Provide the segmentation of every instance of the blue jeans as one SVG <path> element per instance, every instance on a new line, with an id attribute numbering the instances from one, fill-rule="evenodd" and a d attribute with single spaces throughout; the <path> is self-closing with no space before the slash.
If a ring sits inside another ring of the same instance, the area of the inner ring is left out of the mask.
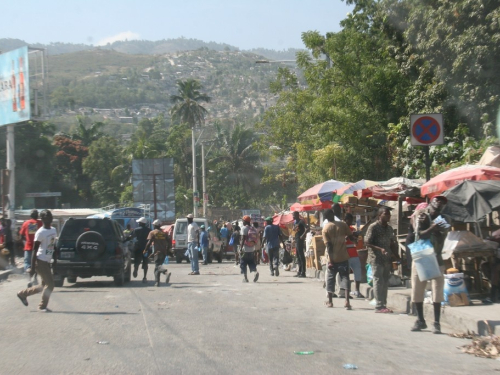
<path id="1" fill-rule="evenodd" d="M 24 254 L 24 271 L 26 272 L 28 268 L 31 268 L 31 265 L 32 251 L 26 251 L 25 249 Z"/>
<path id="2" fill-rule="evenodd" d="M 188 245 L 188 249 L 190 257 L 192 271 L 195 272 L 199 272 L 198 253 L 197 247 L 197 243 L 195 242 L 189 242 Z"/>
<path id="3" fill-rule="evenodd" d="M 202 246 L 203 262 L 206 263 L 208 262 L 208 246 Z"/>

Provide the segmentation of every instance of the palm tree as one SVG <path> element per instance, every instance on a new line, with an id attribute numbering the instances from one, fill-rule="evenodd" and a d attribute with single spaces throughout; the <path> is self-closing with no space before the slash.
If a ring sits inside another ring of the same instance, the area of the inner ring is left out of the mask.
<path id="1" fill-rule="evenodd" d="M 226 171 L 225 182 L 234 186 L 240 187 L 248 193 L 257 185 L 260 183 L 259 164 L 260 157 L 258 151 L 254 146 L 257 136 L 252 129 L 245 128 L 241 125 L 236 125 L 232 131 L 229 129 L 222 129 L 219 125 L 215 125 L 216 129 L 216 139 L 218 150 L 214 158 L 209 161 L 209 163 L 219 164 L 223 164 Z"/>
<path id="2" fill-rule="evenodd" d="M 202 85 L 198 80 L 192 79 L 188 79 L 184 81 L 179 80 L 175 83 L 178 89 L 178 95 L 171 95 L 170 100 L 174 105 L 170 110 L 170 113 L 173 119 L 186 123 L 192 128 L 199 126 L 203 123 L 207 110 L 199 103 L 204 102 L 209 103 L 211 99 L 210 97 L 200 92 Z"/>
<path id="3" fill-rule="evenodd" d="M 85 118 L 81 116 L 77 116 L 77 122 L 78 122 L 76 131 L 72 133 L 71 138 L 74 140 L 80 140 L 83 146 L 89 147 L 92 142 L 104 136 L 104 134 L 100 130 L 106 125 L 102 122 L 93 122 L 87 129 Z"/>

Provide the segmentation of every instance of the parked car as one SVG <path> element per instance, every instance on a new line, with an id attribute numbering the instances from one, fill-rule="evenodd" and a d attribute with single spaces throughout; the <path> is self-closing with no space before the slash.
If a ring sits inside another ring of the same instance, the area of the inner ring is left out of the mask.
<path id="1" fill-rule="evenodd" d="M 188 225 L 187 218 L 181 218 L 176 220 L 174 227 L 172 239 L 172 249 L 175 255 L 176 261 L 177 263 L 181 263 L 184 258 L 188 263 L 190 262 L 189 257 L 185 255 L 187 248 L 187 227 Z M 198 218 L 194 218 L 194 222 L 199 226 L 204 225 L 207 230 L 209 227 L 208 220 L 205 218 L 200 218 L 196 217 Z M 208 256 L 208 262 L 211 263 L 213 258 L 214 244 L 211 237 L 210 242 Z M 200 256 L 201 258 L 201 251 Z"/>
<path id="2" fill-rule="evenodd" d="M 66 277 L 69 283 L 76 283 L 77 277 L 84 278 L 89 278 L 93 276 L 108 276 L 113 277 L 115 285 L 120 286 L 131 279 L 131 253 L 123 234 L 123 228 L 116 222 L 108 218 L 95 218 L 75 219 L 71 218 L 65 222 L 56 244 L 58 252 L 58 259 L 55 269 L 55 280 L 56 286 L 61 287 Z"/>

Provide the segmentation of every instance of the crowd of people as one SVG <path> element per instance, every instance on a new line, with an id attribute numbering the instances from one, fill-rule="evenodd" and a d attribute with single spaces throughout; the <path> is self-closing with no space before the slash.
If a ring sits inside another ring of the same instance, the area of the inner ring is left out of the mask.
<path id="1" fill-rule="evenodd" d="M 343 214 L 340 205 L 335 204 L 332 209 L 326 210 L 321 228 L 321 235 L 326 248 L 325 254 L 326 260 L 325 284 L 327 297 L 326 306 L 331 308 L 336 294 L 336 283 L 340 282 L 338 297 L 345 298 L 344 309 L 351 310 L 350 298 L 365 298 L 360 292 L 361 274 L 361 265 L 356 246 L 361 233 L 354 230 L 352 213 Z M 257 267 L 262 259 L 268 263 L 271 276 L 280 276 L 280 244 L 286 250 L 285 237 L 280 227 L 274 224 L 272 216 L 265 218 L 265 225 L 261 227 L 257 221 L 253 223 L 249 215 L 242 217 L 242 228 L 237 224 L 223 223 L 220 229 L 216 227 L 223 246 L 233 245 L 236 263 L 239 267 L 244 282 L 249 282 L 248 274 L 254 273 L 253 282 L 257 282 L 259 278 Z M 41 285 L 36 284 L 16 294 L 24 305 L 28 305 L 27 297 L 42 292 L 42 299 L 39 305 L 39 311 L 48 311 L 47 306 L 54 284 L 50 264 L 54 251 L 54 242 L 57 234 L 55 228 L 51 227 L 52 215 L 48 209 L 43 211 L 38 219 L 38 210 L 33 210 L 30 219 L 23 224 L 19 232 L 24 240 L 24 270 L 32 276 L 38 273 L 42 280 Z M 392 262 L 400 260 L 394 231 L 390 224 L 391 208 L 382 205 L 378 210 L 376 220 L 365 228 L 364 244 L 368 250 L 368 261 L 372 269 L 376 313 L 392 313 L 387 304 L 387 299 Z M 448 201 L 446 197 L 439 195 L 432 198 L 429 204 L 419 205 L 411 217 L 411 225 L 407 240 L 407 245 L 419 239 L 429 239 L 432 245 L 442 274 L 431 281 L 434 312 L 433 333 L 441 333 L 440 321 L 441 305 L 444 299 L 444 267 L 441 253 L 452 220 L 441 212 Z M 149 257 L 153 257 L 155 266 L 154 274 L 156 286 L 160 286 L 160 278 L 163 273 L 168 284 L 171 274 L 166 267 L 166 258 L 172 254 L 171 239 L 161 228 L 160 220 L 153 221 L 153 231 L 148 227 L 146 218 L 137 219 L 138 226 L 132 231 L 128 227 L 124 233 L 126 237 L 135 238 L 133 276 L 137 278 L 140 265 L 143 271 L 143 282 L 147 282 Z M 191 263 L 191 275 L 199 275 L 198 251 L 203 253 L 203 264 L 207 264 L 210 235 L 204 225 L 198 226 L 191 213 L 187 217 L 187 245 Z M 296 278 L 306 278 L 306 239 L 312 237 L 313 233 L 298 212 L 293 212 L 293 228 L 297 265 Z M 418 317 L 411 330 L 417 332 L 428 327 L 423 312 L 424 295 L 427 281 L 421 281 L 415 265 L 411 267 L 412 301 L 415 305 Z M 1 233 L 5 247 L 9 249 L 13 246 L 8 220 L 2 219 Z M 355 290 L 351 292 L 350 271 L 353 270 Z M 495 284 L 492 289 L 495 293 L 499 287 Z"/>

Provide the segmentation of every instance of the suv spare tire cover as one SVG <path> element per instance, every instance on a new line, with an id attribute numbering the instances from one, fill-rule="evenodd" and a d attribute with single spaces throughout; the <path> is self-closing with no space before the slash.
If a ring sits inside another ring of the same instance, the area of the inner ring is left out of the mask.
<path id="1" fill-rule="evenodd" d="M 76 249 L 79 254 L 85 259 L 90 260 L 97 258 L 104 253 L 106 248 L 106 244 L 104 239 L 102 235 L 98 232 L 94 231 L 89 231 L 84 233 L 79 236 L 76 242 Z"/>

